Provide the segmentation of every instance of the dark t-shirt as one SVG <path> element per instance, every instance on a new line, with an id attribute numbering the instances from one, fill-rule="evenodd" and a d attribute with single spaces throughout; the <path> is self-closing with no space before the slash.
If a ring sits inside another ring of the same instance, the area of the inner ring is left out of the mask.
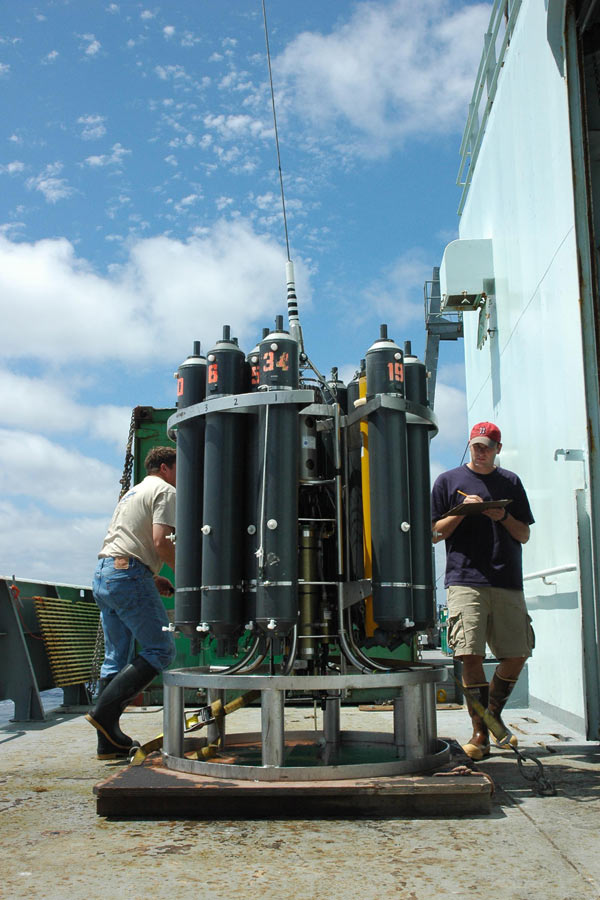
<path id="1" fill-rule="evenodd" d="M 446 542 L 446 568 L 445 585 L 486 585 L 503 588 L 522 589 L 522 545 L 511 536 L 503 524 L 494 522 L 485 515 L 466 515 Z M 515 518 L 527 524 L 532 524 L 534 520 L 523 485 L 516 474 L 499 467 L 487 475 L 475 473 L 466 464 L 441 474 L 435 481 L 432 492 L 432 519 L 434 523 L 444 517 L 451 508 L 461 503 L 464 499 L 457 491 L 478 495 L 484 500 L 512 499 L 507 509 Z"/>

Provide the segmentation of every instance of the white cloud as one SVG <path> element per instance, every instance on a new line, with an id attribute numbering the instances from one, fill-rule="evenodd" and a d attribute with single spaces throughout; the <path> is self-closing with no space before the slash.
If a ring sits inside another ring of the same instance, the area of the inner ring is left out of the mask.
<path id="1" fill-rule="evenodd" d="M 41 62 L 45 65 L 53 63 L 60 55 L 58 51 L 54 50 L 49 52 L 46 56 L 42 58 Z"/>
<path id="2" fill-rule="evenodd" d="M 65 179 L 58 177 L 63 167 L 59 161 L 46 166 L 43 172 L 36 176 L 29 178 L 26 183 L 29 189 L 39 191 L 49 203 L 55 203 L 59 200 L 72 196 L 74 192 Z"/>
<path id="3" fill-rule="evenodd" d="M 6 369 L 0 369 L 0 421 L 6 425 L 15 424 L 28 431 L 42 431 L 46 434 L 74 434 L 83 433 L 91 436 L 102 442 L 114 444 L 118 449 L 123 447 L 131 414 L 129 407 L 121 407 L 107 404 L 96 406 L 87 405 L 77 399 L 74 383 L 48 373 L 41 377 L 35 377 L 10 371 Z"/>
<path id="4" fill-rule="evenodd" d="M 105 277 L 96 274 L 86 261 L 78 258 L 72 245 L 65 239 L 44 240 L 33 244 L 11 241 L 0 235 L 0 294 L 11 314 L 2 325 L 6 358 L 25 359 L 34 354 L 36 359 L 68 364 L 82 358 L 94 362 L 116 359 L 131 364 L 144 360 L 153 361 L 157 345 L 163 357 L 178 360 L 191 335 L 204 341 L 215 341 L 223 324 L 233 324 L 241 341 L 255 341 L 257 328 L 281 310 L 285 284 L 285 261 L 281 246 L 269 237 L 256 234 L 247 222 L 221 220 L 213 227 L 184 242 L 163 236 L 138 241 L 130 246 L 128 261 Z M 296 261 L 297 272 L 306 279 L 305 295 L 309 303 L 308 279 L 301 259 Z M 110 341 L 99 340 L 98 335 L 110 334 Z"/>
<path id="5" fill-rule="evenodd" d="M 466 396 L 464 390 L 444 383 L 438 378 L 436 384 L 434 410 L 438 421 L 439 433 L 433 440 L 431 446 L 432 458 L 436 458 L 442 454 L 446 457 L 450 457 L 454 455 L 455 461 L 454 465 L 458 466 L 461 462 L 463 453 L 468 439 Z"/>
<path id="6" fill-rule="evenodd" d="M 130 155 L 132 151 L 123 147 L 119 142 L 113 146 L 110 154 L 93 155 L 85 159 L 85 163 L 89 166 L 95 168 L 100 168 L 108 166 L 119 166 L 123 161 L 126 156 Z"/>
<path id="7" fill-rule="evenodd" d="M 10 466 L 4 466 L 0 472 L 0 495 L 7 497 L 27 496 L 40 498 L 44 504 L 59 512 L 81 514 L 110 514 L 115 502 L 115 494 L 120 475 L 117 469 L 104 463 L 54 443 L 41 435 L 16 430 L 0 429 L 0 458 L 11 461 Z"/>
<path id="8" fill-rule="evenodd" d="M 181 40 L 181 46 L 188 47 L 193 46 L 201 41 L 201 39 L 193 34 L 193 32 L 187 31 L 185 31 Z"/>
<path id="9" fill-rule="evenodd" d="M 84 34 L 79 36 L 87 45 L 84 49 L 85 55 L 91 57 L 95 56 L 100 51 L 101 47 L 100 43 L 93 34 Z"/>
<path id="10" fill-rule="evenodd" d="M 5 63 L 0 63 L 0 77 L 7 75 L 10 71 L 10 65 Z"/>
<path id="11" fill-rule="evenodd" d="M 0 499 L 0 573 L 8 577 L 17 576 L 24 580 L 32 579 L 90 586 L 97 556 L 105 533 L 110 514 L 95 516 L 78 516 L 59 519 L 43 511 L 34 504 L 17 505 L 5 499 Z M 113 504 L 119 495 L 116 489 Z"/>
<path id="12" fill-rule="evenodd" d="M 403 328 L 417 321 L 421 322 L 423 317 L 423 307 L 422 294 L 424 281 L 430 275 L 431 267 L 426 260 L 424 252 L 418 247 L 406 251 L 383 270 L 382 274 L 363 290 L 364 304 L 361 304 L 367 315 L 376 311 L 380 319 L 393 327 Z"/>
<path id="13" fill-rule="evenodd" d="M 175 33 L 175 27 L 171 25 L 163 27 L 163 33 L 166 39 L 169 39 L 173 37 Z"/>
<path id="14" fill-rule="evenodd" d="M 462 127 L 480 57 L 491 8 L 488 3 L 477 3 L 457 9 L 449 0 L 422 0 L 418 5 L 409 0 L 393 0 L 389 3 L 361 2 L 355 6 L 350 19 L 327 34 L 304 32 L 294 39 L 274 62 L 276 77 L 283 87 L 286 105 L 298 111 L 314 129 L 320 126 L 349 128 L 353 137 L 354 151 L 366 156 L 377 157 L 401 145 L 408 137 L 447 133 Z M 347 148 L 347 135 L 344 131 L 344 142 Z"/>
<path id="15" fill-rule="evenodd" d="M 215 131 L 225 140 L 238 140 L 246 135 L 255 138 L 271 138 L 273 133 L 270 123 L 266 125 L 263 121 L 244 114 L 230 115 L 220 115 L 208 114 L 203 119 L 204 126 Z"/>
<path id="16" fill-rule="evenodd" d="M 100 138 L 106 134 L 105 117 L 95 114 L 97 115 L 89 115 L 78 117 L 77 123 L 83 126 L 81 136 L 84 140 L 91 140 Z"/>
<path id="17" fill-rule="evenodd" d="M 22 162 L 18 161 L 14 161 L 3 166 L 0 166 L 0 171 L 10 175 L 17 174 L 23 172 L 25 168 L 25 166 Z"/>
<path id="18" fill-rule="evenodd" d="M 159 78 L 159 79 L 164 80 L 174 79 L 189 80 L 190 76 L 186 72 L 184 66 L 178 64 L 164 66 L 160 65 L 155 66 L 155 71 Z"/>
<path id="19" fill-rule="evenodd" d="M 193 193 L 188 195 L 180 200 L 175 204 L 175 209 L 180 212 L 188 210 L 198 202 L 201 198 L 201 196 L 197 194 Z"/>

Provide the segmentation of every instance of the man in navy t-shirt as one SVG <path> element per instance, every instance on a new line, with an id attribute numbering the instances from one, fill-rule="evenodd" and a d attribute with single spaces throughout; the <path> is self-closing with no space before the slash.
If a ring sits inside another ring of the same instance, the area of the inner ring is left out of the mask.
<path id="1" fill-rule="evenodd" d="M 474 425 L 469 436 L 470 462 L 438 476 L 432 491 L 433 543 L 445 539 L 447 556 L 445 584 L 448 590 L 448 639 L 456 657 L 462 660 L 468 710 L 473 724 L 473 736 L 463 748 L 472 759 L 479 760 L 490 754 L 489 729 L 470 701 L 474 697 L 502 723 L 501 712 L 534 644 L 534 637 L 523 594 L 522 569 L 522 545 L 528 541 L 534 520 L 523 485 L 516 474 L 495 465 L 495 458 L 501 447 L 501 433 L 497 426 L 488 421 Z M 483 666 L 486 642 L 499 662 L 489 686 L 486 681 Z M 455 513 L 448 514 L 462 503 L 465 508 Z M 517 738 L 509 734 L 510 742 L 516 746 Z M 489 505 L 489 501 L 504 501 L 496 505 Z"/>

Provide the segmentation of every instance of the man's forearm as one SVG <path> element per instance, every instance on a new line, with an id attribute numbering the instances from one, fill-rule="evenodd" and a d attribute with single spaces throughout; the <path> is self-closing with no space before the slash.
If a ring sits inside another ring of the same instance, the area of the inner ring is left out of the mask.
<path id="1" fill-rule="evenodd" d="M 168 565 L 173 569 L 175 564 L 175 547 L 172 541 L 166 539 L 160 543 L 156 548 L 160 560 Z"/>
<path id="2" fill-rule="evenodd" d="M 524 544 L 529 540 L 530 534 L 530 528 L 528 524 L 517 519 L 508 512 L 507 517 L 499 521 L 516 541 Z"/>
<path id="3" fill-rule="evenodd" d="M 435 543 L 448 539 L 465 518 L 462 516 L 447 516 L 433 523 L 432 532 L 432 541 Z"/>
<path id="4" fill-rule="evenodd" d="M 152 531 L 153 544 L 160 560 L 173 568 L 175 561 L 175 547 L 172 538 L 174 531 L 172 527 L 154 523 Z"/>

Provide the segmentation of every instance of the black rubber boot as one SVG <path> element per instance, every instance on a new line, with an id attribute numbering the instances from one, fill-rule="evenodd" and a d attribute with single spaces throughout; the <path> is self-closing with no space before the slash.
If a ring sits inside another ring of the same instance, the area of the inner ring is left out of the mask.
<path id="1" fill-rule="evenodd" d="M 123 710 L 130 701 L 148 686 L 159 672 L 141 656 L 137 656 L 115 676 L 109 680 L 98 698 L 95 706 L 85 718 L 91 723 L 106 740 L 102 744 L 102 758 L 107 758 L 106 753 L 119 750 L 128 753 L 133 743 L 132 739 L 120 730 L 119 719 Z"/>
<path id="2" fill-rule="evenodd" d="M 129 749 L 120 749 L 114 746 L 104 735 L 101 731 L 97 731 L 97 758 L 101 760 L 120 759 L 125 759 L 128 757 Z M 114 680 L 118 673 L 114 673 L 110 675 L 99 679 L 98 684 L 98 691 L 96 697 L 96 705 L 107 686 Z M 130 748 L 133 743 L 132 739 L 125 735 L 130 742 Z"/>
<path id="3" fill-rule="evenodd" d="M 97 759 L 104 760 L 124 760 L 128 758 L 130 752 L 133 747 L 139 747 L 139 742 L 132 740 L 129 736 L 125 735 L 129 743 L 128 749 L 123 749 L 117 748 L 101 731 L 97 731 Z M 97 704 L 102 693 L 118 673 L 114 673 L 99 680 L 96 701 Z"/>

